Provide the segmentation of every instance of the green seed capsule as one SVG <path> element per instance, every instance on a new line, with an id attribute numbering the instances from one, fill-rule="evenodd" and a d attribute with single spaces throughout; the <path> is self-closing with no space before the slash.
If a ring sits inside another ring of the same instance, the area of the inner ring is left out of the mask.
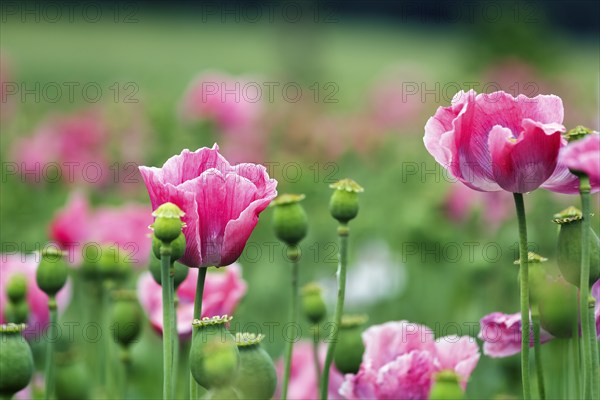
<path id="1" fill-rule="evenodd" d="M 26 323 L 28 319 L 30 310 L 28 303 L 24 300 L 23 300 L 16 303 L 10 302 L 7 303 L 5 309 L 5 316 L 6 320 L 13 323 L 18 324 Z"/>
<path id="2" fill-rule="evenodd" d="M 63 288 L 66 283 L 68 275 L 68 268 L 64 260 L 62 252 L 52 248 L 42 250 L 41 257 L 41 261 L 38 267 L 36 275 L 36 280 L 39 288 L 49 296 L 54 296 Z"/>
<path id="3" fill-rule="evenodd" d="M 237 333 L 236 340 L 239 351 L 240 363 L 240 368 L 236 380 L 233 385 L 239 395 L 239 399 L 272 399 L 275 392 L 277 383 L 277 379 L 275 367 L 271 358 L 260 344 L 264 336 L 247 333 Z"/>
<path id="4" fill-rule="evenodd" d="M 27 279 L 24 275 L 20 274 L 14 274 L 9 280 L 7 285 L 6 292 L 8 298 L 11 302 L 16 303 L 21 302 L 19 301 L 24 300 L 27 294 Z"/>
<path id="5" fill-rule="evenodd" d="M 198 384 L 207 389 L 220 388 L 224 388 L 231 385 L 235 381 L 239 366 L 239 352 L 234 338 L 226 328 L 226 324 L 231 320 L 231 317 L 225 316 L 221 317 L 205 318 L 201 320 L 194 320 L 192 329 L 196 330 L 190 353 L 190 367 L 192 375 Z"/>
<path id="6" fill-rule="evenodd" d="M 172 203 L 167 202 L 158 207 L 152 214 L 155 218 L 153 226 L 154 236 L 164 243 L 170 243 L 180 235 L 184 226 L 181 219 L 185 214 L 179 207 Z"/>
<path id="7" fill-rule="evenodd" d="M 189 272 L 189 268 L 183 265 L 176 262 L 174 265 L 174 283 L 176 290 L 187 277 Z M 161 269 L 161 263 L 155 259 L 150 261 L 150 265 L 149 269 L 153 278 L 155 282 L 161 285 L 162 280 Z"/>
<path id="8" fill-rule="evenodd" d="M 295 246 L 306 236 L 308 228 L 308 220 L 306 212 L 300 203 L 305 197 L 304 195 L 284 194 L 273 201 L 271 205 L 274 209 L 273 214 L 273 225 L 276 237 L 283 242 L 291 246 Z"/>
<path id="9" fill-rule="evenodd" d="M 56 372 L 55 387 L 56 397 L 61 400 L 86 400 L 90 398 L 90 376 L 86 366 L 81 363 L 74 360 L 69 360 L 69 361 L 58 363 Z"/>
<path id="10" fill-rule="evenodd" d="M 185 235 L 181 234 L 174 240 L 170 243 L 171 253 L 170 259 L 172 263 L 178 260 L 185 254 L 186 246 L 186 242 Z M 156 259 L 160 260 L 161 258 L 160 250 L 163 243 L 157 238 L 153 235 L 152 242 L 152 247 L 153 253 Z"/>
<path id="11" fill-rule="evenodd" d="M 326 305 L 323 298 L 321 289 L 317 284 L 312 283 L 306 285 L 302 290 L 301 304 L 302 312 L 311 323 L 317 324 L 325 318 L 327 310 L 326 309 Z"/>
<path id="12" fill-rule="evenodd" d="M 337 345 L 335 350 L 334 361 L 337 369 L 344 374 L 349 373 L 357 373 L 360 366 L 365 348 L 362 339 L 363 324 L 367 321 L 366 316 L 359 315 L 355 316 L 343 316 L 339 332 Z"/>
<path id="13" fill-rule="evenodd" d="M 135 342 L 141 333 L 143 317 L 143 313 L 137 299 L 135 292 L 122 290 L 113 292 L 114 302 L 112 310 L 113 332 L 115 341 L 121 345 L 126 347 Z"/>
<path id="14" fill-rule="evenodd" d="M 557 259 L 559 268 L 565 279 L 570 283 L 578 287 L 580 286 L 581 253 L 582 217 L 581 212 L 573 207 L 571 207 L 556 215 L 554 221 L 560 225 L 560 228 L 557 247 Z M 591 285 L 600 278 L 600 240 L 594 231 L 590 229 L 589 239 L 590 257 L 590 274 L 589 284 Z"/>
<path id="15" fill-rule="evenodd" d="M 561 338 L 567 338 L 571 337 L 578 320 L 578 311 L 577 290 L 575 286 L 568 284 L 564 279 L 547 281 L 545 287 L 540 293 L 539 305 L 540 321 L 542 327 L 553 336 Z"/>
<path id="16" fill-rule="evenodd" d="M 359 209 L 358 193 L 364 192 L 364 189 L 354 181 L 350 179 L 344 179 L 330 185 L 331 188 L 335 189 L 331 197 L 329 205 L 329 209 L 332 216 L 341 223 L 345 224 L 357 216 Z"/>
<path id="17" fill-rule="evenodd" d="M 33 358 L 29 345 L 22 336 L 21 333 L 25 328 L 24 324 L 17 325 L 9 323 L 0 326 L 0 396 L 10 398 L 28 385 L 32 377 L 34 371 Z"/>
<path id="18" fill-rule="evenodd" d="M 460 386 L 458 377 L 454 371 L 442 371 L 435 375 L 435 381 L 430 392 L 429 400 L 462 400 L 465 396 Z"/>

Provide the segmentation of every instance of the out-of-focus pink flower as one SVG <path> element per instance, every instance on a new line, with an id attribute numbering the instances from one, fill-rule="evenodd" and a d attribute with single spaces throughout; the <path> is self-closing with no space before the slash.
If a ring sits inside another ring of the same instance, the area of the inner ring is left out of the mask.
<path id="1" fill-rule="evenodd" d="M 596 299 L 595 312 L 595 317 L 596 329 L 597 335 L 600 341 L 600 280 L 597 280 L 592 287 L 591 291 L 591 295 Z"/>
<path id="2" fill-rule="evenodd" d="M 320 382 L 317 381 L 313 351 L 313 344 L 306 341 L 300 341 L 294 344 L 292 359 L 290 378 L 287 398 L 291 400 L 318 399 Z M 338 392 L 343 380 L 343 375 L 336 369 L 333 363 L 330 370 L 328 393 L 328 398 L 333 399 L 339 399 L 341 398 Z M 284 365 L 284 360 L 280 359 L 276 365 L 278 380 L 278 387 L 276 392 L 275 399 L 281 397 L 281 385 L 283 381 Z M 323 369 L 327 348 L 328 347 L 322 342 L 319 347 L 319 359 L 321 370 Z"/>
<path id="3" fill-rule="evenodd" d="M 255 80 L 248 77 L 235 77 L 219 72 L 203 72 L 193 81 L 184 97 L 181 107 L 183 117 L 187 120 L 213 120 L 219 128 L 226 131 L 235 130 L 253 125 L 261 118 L 263 111 L 263 105 L 261 101 L 263 86 Z"/>
<path id="4" fill-rule="evenodd" d="M 43 394 L 45 384 L 44 377 L 41 373 L 35 372 L 32 379 L 28 386 L 14 395 L 14 400 L 31 400 L 40 397 L 35 394 Z"/>
<path id="5" fill-rule="evenodd" d="M 485 355 L 496 358 L 510 356 L 519 353 L 521 349 L 522 332 L 521 317 L 521 313 L 510 314 L 506 314 L 498 312 L 494 312 L 482 318 L 480 322 L 480 332 L 478 336 L 484 342 L 483 351 Z M 542 329 L 540 331 L 540 342 L 545 343 L 554 337 Z M 530 324 L 531 329 L 530 342 L 530 347 L 533 347 L 534 343 L 532 325 Z"/>
<path id="6" fill-rule="evenodd" d="M 38 288 L 36 281 L 36 272 L 42 256 L 38 253 L 23 254 L 19 253 L 12 254 L 6 253 L 0 255 L 0 323 L 10 322 L 5 319 L 5 309 L 8 299 L 6 295 L 6 287 L 12 276 L 19 274 L 23 275 L 27 281 L 27 300 L 29 307 L 29 311 L 28 326 L 25 332 L 26 336 L 34 332 L 41 332 L 43 328 L 47 325 L 49 320 L 48 302 L 48 297 L 42 290 Z M 59 311 L 65 310 L 71 296 L 71 285 L 69 280 L 64 288 L 57 294 L 56 298 Z"/>
<path id="7" fill-rule="evenodd" d="M 483 192 L 475 191 L 460 183 L 457 183 L 452 185 L 445 199 L 445 211 L 449 219 L 460 224 L 469 218 L 474 209 L 481 209 L 484 223 L 493 230 L 494 230 L 511 216 L 512 204 L 511 196 L 507 193 L 502 191 L 494 192 Z"/>
<path id="8" fill-rule="evenodd" d="M 231 316 L 246 292 L 248 286 L 242 277 L 241 269 L 238 264 L 234 264 L 222 270 L 208 271 L 206 278 L 203 296 L 202 317 L 209 317 L 226 314 Z M 183 338 L 189 337 L 192 331 L 193 312 L 197 281 L 198 269 L 190 269 L 187 277 L 178 288 L 177 293 L 178 300 L 177 313 L 177 328 L 179 335 Z M 162 299 L 160 287 L 154 280 L 150 273 L 146 272 L 140 276 L 138 283 L 138 297 L 143 308 L 146 312 L 152 325 L 156 331 L 162 333 L 163 326 L 162 313 Z"/>
<path id="9" fill-rule="evenodd" d="M 265 166 L 254 164 L 244 163 L 233 166 L 220 154 L 217 144 L 212 149 L 202 148 L 194 152 L 186 150 L 166 161 L 162 168 L 148 167 L 140 167 L 150 198 L 153 210 L 165 202 L 171 202 L 179 206 L 185 213 L 183 221 L 187 224 L 183 231 L 186 238 L 186 251 L 180 262 L 192 268 L 229 265 L 238 259 L 249 237 L 257 223 L 259 215 L 276 195 L 277 181 L 269 178 Z"/>
<path id="10" fill-rule="evenodd" d="M 533 98 L 522 95 L 514 97 L 504 92 L 478 95 L 472 90 L 467 93 L 461 91 L 454 98 L 450 107 L 440 107 L 428 121 L 425 127 L 424 143 L 431 155 L 456 178 L 473 189 L 481 191 L 495 191 L 504 190 L 515 193 L 529 192 L 541 187 L 561 193 L 573 193 L 577 181 L 558 161 L 559 150 L 567 143 L 560 135 L 565 129 L 562 124 L 564 111 L 561 99 L 553 95 L 539 95 Z"/>
<path id="11" fill-rule="evenodd" d="M 448 336 L 435 340 L 432 332 L 428 327 L 404 321 L 393 321 L 369 328 L 363 334 L 365 350 L 360 368 L 357 374 L 347 374 L 339 393 L 347 399 L 389 399 L 393 398 L 412 399 L 420 399 L 427 398 L 433 382 L 435 373 L 442 370 L 453 370 L 459 377 L 464 390 L 468 380 L 480 357 L 478 347 L 474 339 L 469 337 Z"/>
<path id="12" fill-rule="evenodd" d="M 600 133 L 592 133 L 577 141 L 570 143 L 561 151 L 560 160 L 565 166 L 571 170 L 586 173 L 589 177 L 593 192 L 600 190 Z"/>
<path id="13" fill-rule="evenodd" d="M 49 227 L 50 238 L 69 254 L 68 259 L 72 264 L 77 265 L 82 261 L 82 252 L 85 245 L 90 244 L 105 246 L 117 246 L 124 255 L 124 261 L 143 267 L 147 266 L 151 248 L 151 239 L 148 233 L 148 227 L 153 221 L 149 207 L 141 204 L 130 203 L 117 207 L 100 207 L 94 210 L 90 209 L 87 199 L 81 192 L 74 192 L 65 207 L 56 214 Z"/>

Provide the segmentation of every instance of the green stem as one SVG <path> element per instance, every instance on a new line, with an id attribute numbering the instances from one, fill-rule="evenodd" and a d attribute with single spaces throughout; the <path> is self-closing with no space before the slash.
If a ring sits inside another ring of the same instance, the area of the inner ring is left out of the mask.
<path id="1" fill-rule="evenodd" d="M 126 399 L 128 390 L 128 383 L 131 378 L 131 364 L 130 353 L 128 348 L 123 348 L 121 355 L 121 360 L 123 367 L 123 375 L 121 383 L 121 393 L 122 399 Z"/>
<path id="2" fill-rule="evenodd" d="M 579 188 L 582 206 L 582 210 L 581 257 L 580 290 L 580 313 L 582 336 L 582 343 L 584 363 L 584 372 L 583 376 L 584 386 L 584 398 L 590 398 L 592 387 L 592 381 L 599 379 L 592 376 L 592 351 L 590 337 L 590 323 L 587 310 L 590 293 L 589 286 L 590 264 L 589 242 L 590 222 L 590 187 L 589 178 L 585 175 L 581 175 Z"/>
<path id="3" fill-rule="evenodd" d="M 315 324 L 314 327 L 313 350 L 313 357 L 315 366 L 316 376 L 317 380 L 316 381 L 318 384 L 321 380 L 321 370 L 319 358 L 319 337 L 320 339 L 318 332 L 319 328 L 318 324 Z"/>
<path id="4" fill-rule="evenodd" d="M 160 250 L 161 258 L 162 305 L 163 319 L 163 399 L 167 399 L 172 398 L 173 389 L 172 382 L 173 352 L 172 347 L 173 343 L 172 336 L 172 318 L 171 313 L 173 306 L 171 296 L 170 260 L 171 256 L 171 252 L 170 247 L 163 245 Z"/>
<path id="5" fill-rule="evenodd" d="M 173 284 L 171 287 L 173 303 L 172 320 L 173 333 L 172 338 L 173 342 L 172 346 L 173 350 L 173 375 L 176 379 L 178 377 L 179 350 L 180 345 L 177 324 L 177 312 L 178 298 L 175 292 L 174 284 L 174 280 L 172 276 Z M 176 394 L 176 387 L 174 386 L 173 398 L 177 398 Z"/>
<path id="6" fill-rule="evenodd" d="M 298 307 L 298 291 L 299 293 L 298 284 L 298 254 L 295 253 L 292 259 L 291 286 L 292 286 L 290 312 L 289 322 L 295 327 L 297 323 Z M 289 339 L 286 345 L 286 350 L 284 374 L 282 389 L 282 400 L 286 400 L 288 390 L 293 354 L 294 341 Z"/>
<path id="7" fill-rule="evenodd" d="M 519 251 L 520 269 L 519 273 L 520 279 L 520 302 L 522 326 L 521 359 L 521 365 L 523 392 L 523 398 L 527 400 L 531 399 L 531 388 L 529 366 L 530 327 L 529 304 L 529 283 L 528 260 L 528 245 L 527 236 L 526 217 L 522 193 L 513 193 L 514 197 L 519 228 Z"/>
<path id="8" fill-rule="evenodd" d="M 590 344 L 592 356 L 591 383 L 591 398 L 598 399 L 600 395 L 600 388 L 599 353 L 597 335 L 595 320 L 595 307 L 596 301 L 591 295 L 588 304 L 588 320 L 591 321 L 589 334 L 590 338 Z"/>
<path id="9" fill-rule="evenodd" d="M 347 258 L 347 253 L 349 229 L 347 225 L 341 224 L 338 228 L 338 234 L 340 242 L 340 249 L 338 269 L 338 294 L 334 318 L 335 320 L 334 329 L 329 344 L 323 370 L 320 391 L 320 399 L 327 400 L 328 394 L 329 377 L 330 369 L 334 356 L 343 312 L 344 306 L 346 280 Z"/>
<path id="10" fill-rule="evenodd" d="M 574 371 L 575 379 L 575 398 L 581 398 L 581 389 L 582 385 L 581 372 L 581 355 L 580 342 L 579 323 L 578 319 L 575 319 L 572 336 L 573 350 Z"/>
<path id="11" fill-rule="evenodd" d="M 45 399 L 48 400 L 52 398 L 54 393 L 54 341 L 56 340 L 57 324 L 58 319 L 57 316 L 57 304 L 54 296 L 49 296 L 48 303 L 50 318 L 48 329 L 48 333 L 46 342 L 47 348 L 45 368 Z"/>
<path id="12" fill-rule="evenodd" d="M 112 384 L 113 378 L 112 370 L 113 366 L 111 357 L 112 353 L 113 340 L 111 340 L 110 301 L 111 293 L 115 284 L 111 279 L 106 279 L 103 283 L 103 287 L 102 308 L 103 312 L 102 316 L 103 320 L 102 322 L 104 331 L 108 333 L 103 336 L 103 341 L 104 347 L 102 350 L 103 369 L 104 369 L 103 377 L 104 379 L 103 384 L 105 391 L 105 395 L 108 397 L 114 395 Z"/>
<path id="13" fill-rule="evenodd" d="M 539 395 L 540 399 L 543 400 L 546 398 L 542 356 L 541 350 L 540 335 L 540 318 L 538 306 L 534 305 L 532 308 L 533 334 L 534 334 L 534 351 L 536 370 Z"/>
<path id="14" fill-rule="evenodd" d="M 196 290 L 194 304 L 194 308 L 193 319 L 200 319 L 202 310 L 202 304 L 207 268 L 198 268 L 198 273 Z M 190 399 L 197 400 L 198 396 L 198 385 L 190 372 Z M 192 334 L 191 341 L 192 345 L 196 333 L 192 327 Z M 193 348 L 191 344 L 190 349 Z"/>

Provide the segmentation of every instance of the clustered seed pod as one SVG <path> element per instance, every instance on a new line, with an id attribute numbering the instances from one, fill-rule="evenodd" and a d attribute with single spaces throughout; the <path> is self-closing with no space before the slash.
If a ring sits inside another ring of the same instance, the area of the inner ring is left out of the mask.
<path id="1" fill-rule="evenodd" d="M 9 323 L 0 325 L 0 395 L 4 398 L 10 398 L 28 385 L 32 377 L 34 370 L 33 357 L 29 345 L 21 335 L 26 326 L 25 324 L 17 324 Z"/>
<path id="2" fill-rule="evenodd" d="M 346 224 L 357 216 L 359 209 L 358 193 L 364 192 L 364 189 L 354 181 L 350 179 L 343 179 L 330 185 L 330 188 L 335 189 L 330 199 L 329 208 L 331 215 L 342 224 Z"/>
<path id="3" fill-rule="evenodd" d="M 314 324 L 317 324 L 325 318 L 327 310 L 326 309 L 326 305 L 323 298 L 321 289 L 316 283 L 309 283 L 302 288 L 301 307 L 303 313 L 310 322 Z"/>
<path id="4" fill-rule="evenodd" d="M 64 260 L 64 254 L 55 248 L 48 248 L 41 251 L 41 261 L 37 269 L 36 278 L 37 284 L 40 289 L 50 297 L 54 297 L 64 286 L 66 283 L 68 275 L 68 268 Z"/>
<path id="5" fill-rule="evenodd" d="M 184 225 L 181 219 L 185 214 L 177 205 L 168 202 L 159 206 L 152 214 L 155 218 L 154 224 L 152 226 L 154 232 L 154 236 L 164 243 L 171 243 L 181 235 Z"/>
<path id="6" fill-rule="evenodd" d="M 308 228 L 308 220 L 306 212 L 300 203 L 305 197 L 304 195 L 284 194 L 275 199 L 270 205 L 274 207 L 273 218 L 273 225 L 276 237 L 283 242 L 290 246 L 297 246 L 306 236 Z"/>
<path id="7" fill-rule="evenodd" d="M 189 268 L 183 265 L 178 263 L 174 263 L 174 285 L 176 290 L 183 282 L 187 277 L 189 272 Z M 159 260 L 151 260 L 150 263 L 149 269 L 154 280 L 154 281 L 160 285 L 162 284 L 161 267 Z"/>
<path id="8" fill-rule="evenodd" d="M 15 274 L 9 279 L 6 290 L 8 301 L 5 307 L 5 317 L 7 321 L 18 324 L 27 322 L 29 314 L 29 306 L 26 299 L 27 293 L 27 280 L 25 276 L 20 274 Z"/>
<path id="9" fill-rule="evenodd" d="M 171 251 L 171 263 L 175 262 L 182 257 L 185 253 L 186 246 L 186 242 L 185 235 L 181 234 L 170 243 Z M 162 241 L 155 236 L 153 236 L 152 241 L 152 248 L 154 256 L 158 259 L 161 259 L 160 250 L 162 245 Z"/>
<path id="10" fill-rule="evenodd" d="M 560 225 L 560 228 L 557 247 L 557 259 L 559 268 L 565 279 L 570 283 L 578 287 L 580 286 L 581 252 L 582 220 L 587 216 L 583 216 L 581 211 L 574 207 L 570 207 L 555 215 L 554 222 Z M 600 278 L 600 239 L 590 227 L 589 241 L 590 257 L 590 267 L 589 284 L 591 285 Z"/>
<path id="11" fill-rule="evenodd" d="M 124 347 L 127 347 L 137 340 L 141 332 L 143 317 L 143 312 L 138 302 L 135 291 L 121 290 L 112 292 L 114 303 L 112 309 L 112 318 L 114 329 L 113 333 L 115 341 Z"/>
<path id="12" fill-rule="evenodd" d="M 459 378 L 455 372 L 450 370 L 444 370 L 435 375 L 435 380 L 429 395 L 429 400 L 459 400 L 464 399 L 464 393 L 460 386 Z"/>
<path id="13" fill-rule="evenodd" d="M 239 399 L 271 399 L 275 392 L 277 384 L 277 377 L 275 367 L 271 358 L 259 343 L 264 339 L 264 335 L 258 335 L 251 333 L 236 333 L 236 342 L 239 350 L 240 366 L 239 372 L 233 386 L 237 391 Z"/>
<path id="14" fill-rule="evenodd" d="M 235 339 L 227 329 L 226 324 L 231 321 L 232 317 L 225 315 L 221 317 L 204 318 L 200 320 L 194 320 L 192 324 L 195 331 L 195 335 L 190 352 L 190 367 L 192 375 L 198 384 L 206 389 L 223 388 L 230 386 L 235 380 L 239 367 L 239 353 Z"/>
<path id="15" fill-rule="evenodd" d="M 355 374 L 359 370 L 365 348 L 362 340 L 362 336 L 363 327 L 367 320 L 367 317 L 363 315 L 344 315 L 339 329 L 338 342 L 335 349 L 334 360 L 337 369 L 344 374 L 349 373 Z"/>

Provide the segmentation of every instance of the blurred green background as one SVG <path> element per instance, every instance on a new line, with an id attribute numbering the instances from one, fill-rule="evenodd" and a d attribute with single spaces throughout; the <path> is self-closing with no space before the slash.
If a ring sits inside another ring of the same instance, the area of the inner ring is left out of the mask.
<path id="1" fill-rule="evenodd" d="M 143 119 L 142 164 L 157 166 L 184 148 L 194 149 L 221 141 L 221 133 L 203 125 L 191 126 L 182 122 L 177 109 L 188 86 L 199 73 L 206 70 L 259 77 L 260 81 L 299 83 L 303 87 L 304 98 L 292 104 L 277 91 L 273 102 L 265 102 L 265 115 L 259 139 L 263 142 L 261 161 L 272 166 L 272 176 L 279 180 L 278 193 L 305 193 L 311 231 L 302 246 L 301 282 L 321 281 L 332 300 L 336 265 L 336 222 L 328 216 L 329 182 L 349 176 L 364 186 L 359 217 L 351 223 L 350 276 L 384 275 L 383 280 L 363 279 L 349 290 L 348 312 L 367 312 L 370 324 L 403 319 L 426 324 L 442 335 L 455 333 L 477 335 L 479 318 L 493 311 L 517 312 L 516 227 L 509 198 L 501 200 L 508 213 L 497 225 L 487 223 L 483 216 L 498 205 L 484 198 L 476 206 L 467 205 L 468 213 L 458 220 L 449 216 L 448 194 L 452 185 L 422 146 L 423 125 L 439 106 L 447 106 L 456 89 L 499 87 L 484 84 L 496 82 L 503 90 L 531 95 L 553 93 L 563 97 L 567 129 L 581 123 L 598 130 L 598 73 L 600 69 L 597 24 L 581 30 L 555 21 L 570 2 L 495 3 L 502 16 L 493 18 L 483 13 L 494 9 L 457 4 L 452 16 L 432 2 L 387 12 L 388 4 L 295 3 L 307 16 L 291 24 L 277 10 L 272 23 L 264 7 L 257 23 L 244 16 L 245 3 L 231 3 L 232 14 L 221 14 L 225 6 L 210 2 L 210 13 L 199 5 L 181 3 L 176 6 L 97 2 L 103 13 L 98 22 L 90 23 L 76 10 L 73 22 L 65 14 L 57 23 L 3 8 L 0 45 L 9 81 L 31 88 L 51 82 L 97 83 L 104 91 L 99 103 L 86 102 L 79 90 L 72 102 L 64 93 L 56 103 L 20 93 L 4 98 L 0 155 L 3 163 L 13 161 L 12 148 L 17 139 L 32 135 L 47 115 L 97 107 L 107 110 L 107 118 Z M 289 268 L 270 228 L 271 211 L 267 208 L 250 240 L 253 253 L 244 253 L 240 260 L 250 289 L 237 312 L 234 327 L 286 320 L 289 297 Z M 47 225 L 76 185 L 61 182 L 33 184 L 3 170 L 0 193 L 1 243 L 18 243 L 23 251 L 35 250 L 35 244 L 47 242 Z M 532 249 L 549 258 L 548 268 L 554 269 L 556 226 L 551 222 L 552 214 L 579 200 L 540 190 L 526 196 Z M 482 356 L 467 390 L 469 398 L 488 398 L 500 395 L 519 396 L 518 356 L 497 360 Z M 135 393 L 140 397 L 159 396 L 160 341 L 149 328 L 134 349 Z M 396 125 L 374 131 L 362 117 L 373 112 L 373 87 L 389 78 L 391 88 L 418 90 L 383 102 L 393 109 L 411 106 Z M 85 188 L 95 204 L 117 204 L 132 200 L 149 203 L 144 185 L 136 175 L 135 183 Z M 110 88 L 116 81 L 120 87 L 133 81 L 137 103 L 115 102 Z M 337 89 L 332 102 L 312 98 L 311 84 L 321 88 L 332 81 Z M 283 347 L 281 324 L 265 345 L 270 354 L 278 359 Z M 585 18 L 596 9 L 577 3 L 566 16 Z M 562 344 L 546 345 L 548 365 L 556 365 Z M 564 388 L 550 380 L 550 392 L 558 396 Z M 112 146 L 126 146 L 117 128 Z M 308 324 L 303 325 L 304 337 L 310 338 Z M 73 311 L 64 318 L 77 318 Z M 315 23 L 315 8 L 321 12 Z M 131 161 L 122 157 L 114 162 Z"/>

